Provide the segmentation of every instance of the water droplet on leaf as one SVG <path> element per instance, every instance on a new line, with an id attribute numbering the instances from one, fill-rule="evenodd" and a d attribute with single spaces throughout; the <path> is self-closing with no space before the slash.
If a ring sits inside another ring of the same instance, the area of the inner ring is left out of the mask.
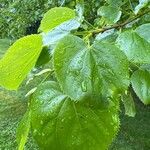
<path id="1" fill-rule="evenodd" d="M 84 80 L 81 84 L 81 88 L 83 92 L 86 92 L 87 90 L 87 84 Z"/>

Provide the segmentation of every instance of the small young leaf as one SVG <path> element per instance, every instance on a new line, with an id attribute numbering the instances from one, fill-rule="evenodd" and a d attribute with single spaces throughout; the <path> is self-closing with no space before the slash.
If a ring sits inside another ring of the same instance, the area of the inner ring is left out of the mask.
<path id="1" fill-rule="evenodd" d="M 72 99 L 77 100 L 81 99 L 85 96 L 91 94 L 92 96 L 97 95 L 101 96 L 102 92 L 109 89 L 116 89 L 121 90 L 127 88 L 129 83 L 128 76 L 128 62 L 124 54 L 115 46 L 108 43 L 96 42 L 89 48 L 87 46 L 81 38 L 74 36 L 70 35 L 63 38 L 58 44 L 54 52 L 54 66 L 57 78 L 64 92 L 72 98 Z"/>
<path id="2" fill-rule="evenodd" d="M 45 14 L 41 22 L 41 24 L 39 30 L 44 31 L 42 32 L 47 32 L 53 29 L 57 26 L 63 23 L 64 22 L 69 20 L 75 18 L 75 11 L 66 7 L 56 7 L 51 9 L 46 13 Z"/>
<path id="3" fill-rule="evenodd" d="M 110 6 L 103 6 L 99 8 L 98 11 L 98 15 L 102 16 L 103 17 L 107 20 L 107 22 L 111 24 L 112 23 L 117 23 L 115 22 L 119 21 L 120 18 L 122 13 L 118 8 Z"/>
<path id="4" fill-rule="evenodd" d="M 134 101 L 131 94 L 129 93 L 127 94 L 122 95 L 122 100 L 124 105 L 125 111 L 125 115 L 127 115 L 131 117 L 134 117 L 136 115 L 136 111 Z"/>
<path id="5" fill-rule="evenodd" d="M 132 86 L 135 92 L 140 99 L 145 105 L 150 104 L 150 73 L 146 70 L 136 70 L 138 71 L 134 72 L 131 78 L 131 80 Z"/>
<path id="6" fill-rule="evenodd" d="M 0 85 L 3 86 L 8 89 L 12 90 L 16 90 L 24 79 L 28 73 L 34 66 L 37 60 L 42 49 L 42 37 L 39 35 L 29 35 L 18 40 L 9 48 L 5 55 L 0 61 Z"/>
<path id="7" fill-rule="evenodd" d="M 117 40 L 117 42 L 121 49 L 125 53 L 129 60 L 130 61 L 133 63 L 143 64 L 144 63 L 150 63 L 150 43 L 143 38 L 144 37 L 139 36 L 138 29 L 137 32 L 136 32 L 132 30 L 128 30 L 130 31 L 126 31 L 120 34 Z M 147 35 L 146 34 L 142 35 L 143 36 Z"/>
<path id="8" fill-rule="evenodd" d="M 113 100 L 114 105 L 109 108 L 105 109 L 100 109 L 95 106 L 93 98 L 92 103 L 89 103 L 88 98 L 84 100 L 81 104 L 73 101 L 62 93 L 57 83 L 52 81 L 48 81 L 40 85 L 37 90 L 32 96 L 30 105 L 31 113 L 31 123 L 33 134 L 33 136 L 41 149 L 49 150 L 47 149 L 56 150 L 89 150 L 106 150 L 117 132 L 119 127 L 119 122 L 118 111 L 119 101 Z"/>
<path id="9" fill-rule="evenodd" d="M 25 143 L 26 143 L 30 128 L 30 111 L 27 111 L 23 117 L 20 123 L 19 124 L 18 128 L 17 129 L 17 136 L 18 150 L 23 150 L 24 148 Z"/>

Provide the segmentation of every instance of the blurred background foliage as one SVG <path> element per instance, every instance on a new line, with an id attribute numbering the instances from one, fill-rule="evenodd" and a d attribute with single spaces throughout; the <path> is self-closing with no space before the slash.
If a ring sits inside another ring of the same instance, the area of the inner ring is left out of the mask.
<path id="1" fill-rule="evenodd" d="M 82 2 L 82 0 L 30 0 L 32 1 L 26 0 L 0 0 L 0 37 L 1 39 L 6 38 L 12 39 L 14 40 L 24 36 L 25 35 L 33 33 L 36 33 L 39 26 L 40 22 L 45 12 L 47 12 L 50 8 L 58 6 L 66 6 L 70 8 L 75 8 L 77 2 Z M 103 18 L 102 18 L 97 15 L 97 11 L 101 6 L 106 5 L 110 5 L 114 7 L 118 7 L 122 12 L 122 14 L 124 14 L 121 19 L 125 19 L 130 16 L 129 15 L 133 14 L 133 10 L 136 5 L 138 4 L 138 0 L 132 0 L 132 4 L 130 0 L 87 0 L 84 4 L 85 7 L 84 12 L 85 20 L 96 26 L 99 25 L 104 25 L 104 21 Z M 146 19 L 148 19 L 148 21 L 150 21 L 150 17 Z M 85 28 L 86 30 L 86 26 L 85 24 Z"/>

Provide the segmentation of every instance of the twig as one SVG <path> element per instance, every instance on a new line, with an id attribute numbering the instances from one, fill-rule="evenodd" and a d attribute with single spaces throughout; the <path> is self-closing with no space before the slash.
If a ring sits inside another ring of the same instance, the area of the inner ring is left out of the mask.
<path id="1" fill-rule="evenodd" d="M 98 29 L 87 31 L 76 32 L 75 35 L 82 35 L 89 34 L 93 35 L 104 32 L 105 31 L 112 29 L 115 29 L 120 28 L 130 23 L 143 16 L 146 14 L 150 13 L 150 10 L 147 11 L 146 11 L 143 13 L 139 14 L 134 17 L 130 18 L 124 22 L 123 22 L 119 24 L 115 24 L 111 26 L 107 27 L 105 27 Z"/>
<path id="2" fill-rule="evenodd" d="M 119 28 L 120 28 L 130 23 L 143 16 L 146 14 L 150 13 L 150 10 L 147 11 L 136 16 L 132 18 L 130 18 L 124 22 L 119 24 L 115 24 L 112 26 L 99 29 L 91 31 L 89 31 L 93 33 L 91 34 L 97 34 L 108 30 L 116 28 L 114 29 Z"/>

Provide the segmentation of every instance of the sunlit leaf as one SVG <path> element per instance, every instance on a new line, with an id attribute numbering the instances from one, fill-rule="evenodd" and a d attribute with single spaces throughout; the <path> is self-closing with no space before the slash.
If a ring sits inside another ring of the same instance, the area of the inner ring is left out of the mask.
<path id="1" fill-rule="evenodd" d="M 39 30 L 44 31 L 42 32 L 47 32 L 53 29 L 64 22 L 69 20 L 75 18 L 75 11 L 69 8 L 65 7 L 56 7 L 51 9 L 46 13 L 45 14 L 41 22 L 41 24 Z"/>
<path id="2" fill-rule="evenodd" d="M 10 47 L 4 56 L 0 61 L 0 85 L 12 90 L 16 90 L 29 72 L 34 66 L 37 60 L 42 49 L 42 39 L 40 35 L 29 35 L 18 40 Z"/>

